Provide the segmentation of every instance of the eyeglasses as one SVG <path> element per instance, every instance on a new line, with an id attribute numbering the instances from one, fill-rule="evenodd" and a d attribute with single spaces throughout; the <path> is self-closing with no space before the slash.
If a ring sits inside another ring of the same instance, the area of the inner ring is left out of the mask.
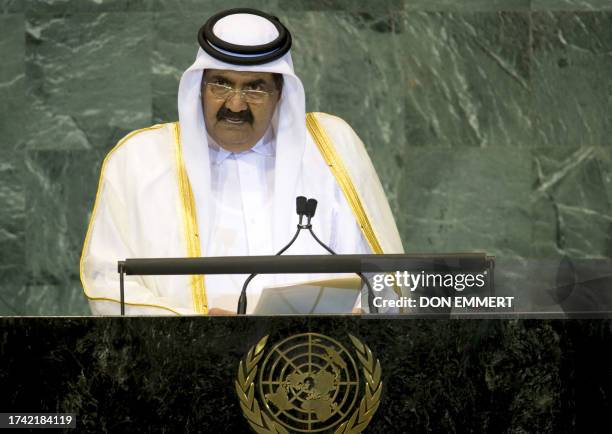
<path id="1" fill-rule="evenodd" d="M 246 102 L 254 104 L 263 103 L 267 97 L 274 93 L 274 91 L 268 91 L 249 89 L 246 90 L 242 89 L 236 89 L 228 85 L 206 82 L 205 84 L 208 88 L 214 97 L 220 100 L 226 100 L 234 93 L 238 93 Z"/>

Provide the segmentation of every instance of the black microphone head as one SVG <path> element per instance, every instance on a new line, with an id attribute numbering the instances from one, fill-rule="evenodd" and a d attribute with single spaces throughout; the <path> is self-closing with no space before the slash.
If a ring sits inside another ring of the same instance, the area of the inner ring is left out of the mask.
<path id="1" fill-rule="evenodd" d="M 309 199 L 308 200 L 306 206 L 306 215 L 311 218 L 314 217 L 317 206 L 317 202 L 318 201 L 313 198 Z"/>
<path id="2" fill-rule="evenodd" d="M 302 196 L 298 196 L 297 198 L 296 196 L 296 211 L 298 215 L 302 215 L 306 214 L 307 205 L 307 201 L 306 197 Z"/>

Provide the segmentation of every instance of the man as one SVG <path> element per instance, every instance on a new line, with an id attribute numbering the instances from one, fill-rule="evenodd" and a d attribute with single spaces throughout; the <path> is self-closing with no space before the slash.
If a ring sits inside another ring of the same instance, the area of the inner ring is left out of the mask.
<path id="1" fill-rule="evenodd" d="M 290 53 L 291 35 L 278 19 L 253 9 L 234 9 L 212 16 L 198 33 L 200 48 L 195 61 L 181 77 L 178 96 L 179 122 L 159 125 L 130 133 L 106 156 L 81 260 L 81 280 L 94 314 L 119 314 L 119 288 L 116 261 L 132 257 L 178 257 L 264 255 L 274 254 L 293 236 L 298 218 L 295 212 L 295 196 L 315 197 L 319 202 L 314 229 L 321 239 L 339 253 L 402 253 L 401 241 L 383 191 L 362 143 L 343 120 L 326 114 L 306 114 L 303 85 L 294 72 Z M 206 276 L 128 276 L 125 285 L 126 313 L 134 315 L 189 314 L 225 314 L 234 312 L 245 275 L 210 275 Z M 293 282 L 314 276 L 264 275 L 257 277 L 248 288 L 248 313 L 253 311 L 263 286 Z M 287 254 L 323 254 L 321 247 L 310 237 L 300 236 Z"/>

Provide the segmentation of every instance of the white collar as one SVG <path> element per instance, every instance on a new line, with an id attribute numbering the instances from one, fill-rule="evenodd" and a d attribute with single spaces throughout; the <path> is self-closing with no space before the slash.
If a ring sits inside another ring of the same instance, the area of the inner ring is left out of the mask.
<path id="1" fill-rule="evenodd" d="M 263 137 L 251 148 L 247 150 L 239 152 L 231 152 L 219 146 L 210 135 L 207 134 L 209 150 L 210 160 L 212 164 L 219 165 L 227 158 L 232 155 L 238 158 L 249 153 L 254 152 L 263 156 L 270 157 L 275 156 L 275 144 L 273 128 L 269 127 Z"/>

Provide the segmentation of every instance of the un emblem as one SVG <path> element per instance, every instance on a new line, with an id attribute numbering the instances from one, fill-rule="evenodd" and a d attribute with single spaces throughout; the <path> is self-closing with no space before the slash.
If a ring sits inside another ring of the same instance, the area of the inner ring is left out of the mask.
<path id="1" fill-rule="evenodd" d="M 303 333 L 286 338 L 265 351 L 268 335 L 250 349 L 239 365 L 237 378 L 235 382 L 236 390 L 244 415 L 254 431 L 261 434 L 274 434 L 330 432 L 337 434 L 361 433 L 369 423 L 379 404 L 382 391 L 381 370 L 379 361 L 375 359 L 368 347 L 355 337 L 349 334 L 353 353 L 339 342 L 325 335 L 314 333 Z"/>

